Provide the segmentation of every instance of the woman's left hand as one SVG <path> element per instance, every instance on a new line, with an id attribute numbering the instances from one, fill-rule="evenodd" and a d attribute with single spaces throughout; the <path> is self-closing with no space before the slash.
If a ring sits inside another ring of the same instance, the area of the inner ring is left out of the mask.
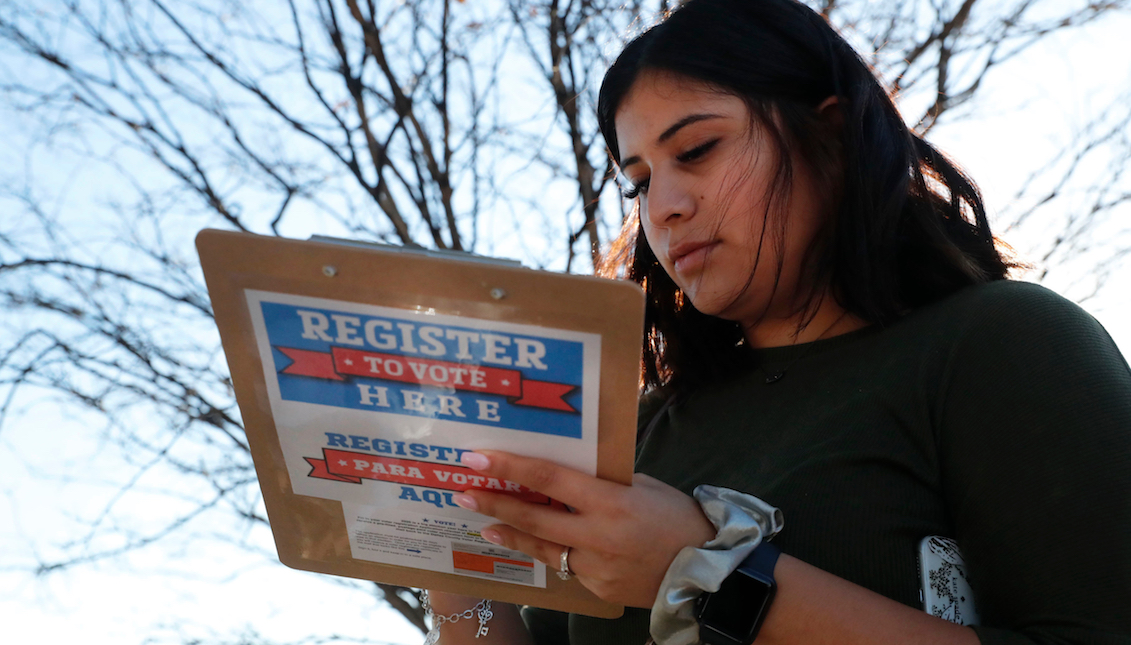
<path id="1" fill-rule="evenodd" d="M 632 487 L 610 482 L 547 461 L 496 451 L 483 451 L 463 454 L 462 463 L 486 475 L 518 483 L 572 507 L 573 512 L 526 502 L 508 495 L 474 488 L 454 497 L 456 502 L 467 509 L 497 518 L 505 524 L 488 527 L 481 532 L 485 539 L 530 555 L 557 570 L 563 548 L 570 546 L 569 567 L 583 585 L 605 601 L 636 607 L 652 607 L 666 571 L 677 554 L 685 546 L 700 546 L 715 536 L 715 529 L 693 498 L 647 475 L 635 474 Z"/>

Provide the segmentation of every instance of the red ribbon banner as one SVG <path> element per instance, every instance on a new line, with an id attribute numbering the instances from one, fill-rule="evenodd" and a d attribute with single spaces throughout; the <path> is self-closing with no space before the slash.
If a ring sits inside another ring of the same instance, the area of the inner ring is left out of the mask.
<path id="1" fill-rule="evenodd" d="M 561 399 L 577 387 L 572 385 L 524 379 L 521 371 L 379 353 L 333 346 L 330 353 L 282 347 L 275 347 L 294 362 L 281 373 L 342 381 L 347 376 L 357 376 L 506 396 L 513 404 L 576 413 L 576 409 Z"/>
<path id="2" fill-rule="evenodd" d="M 558 504 L 545 495 L 513 482 L 485 476 L 463 466 L 388 457 L 324 448 L 322 459 L 305 456 L 305 460 L 312 468 L 309 477 L 359 484 L 365 479 L 461 492 L 474 488 L 508 494 L 528 502 L 543 504 Z"/>

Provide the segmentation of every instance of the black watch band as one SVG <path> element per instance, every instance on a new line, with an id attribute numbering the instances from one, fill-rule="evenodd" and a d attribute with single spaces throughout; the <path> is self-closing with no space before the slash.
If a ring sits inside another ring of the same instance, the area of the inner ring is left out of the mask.
<path id="1" fill-rule="evenodd" d="M 724 580 L 717 592 L 704 594 L 700 597 L 696 613 L 700 626 L 700 641 L 705 645 L 749 645 L 753 643 L 764 621 L 776 592 L 776 584 L 773 574 L 781 550 L 771 543 L 763 542 Z"/>

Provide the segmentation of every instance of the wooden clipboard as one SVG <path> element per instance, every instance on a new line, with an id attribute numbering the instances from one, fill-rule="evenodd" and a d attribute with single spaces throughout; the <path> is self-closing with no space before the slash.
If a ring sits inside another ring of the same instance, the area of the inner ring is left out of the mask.
<path id="1" fill-rule="evenodd" d="M 332 323 L 314 305 L 363 312 L 425 313 L 437 320 L 474 320 L 476 325 L 498 324 L 503 329 L 565 330 L 585 338 L 599 337 L 599 393 L 571 394 L 574 409 L 596 402 L 596 476 L 623 483 L 632 483 L 644 295 L 634 283 L 545 272 L 481 261 L 472 256 L 397 251 L 363 243 L 302 241 L 206 229 L 195 238 L 280 560 L 292 568 L 405 586 L 420 587 L 606 618 L 621 616 L 624 608 L 599 600 L 574 579 L 563 581 L 553 574 L 556 567 L 549 567 L 544 588 L 355 558 L 342 501 L 295 493 L 296 464 L 289 464 L 271 402 L 278 400 L 283 377 L 271 378 L 295 367 L 282 368 L 274 340 L 264 340 L 267 307 L 284 307 L 273 300 L 299 303 L 293 311 L 300 317 L 304 336 L 346 341 L 338 345 L 360 344 L 361 337 L 375 331 L 388 332 L 381 342 L 392 339 L 401 330 L 411 350 L 439 349 L 440 332 L 425 332 L 423 325 L 413 346 L 408 331 L 358 316 L 338 316 Z M 376 438 L 366 442 L 366 429 L 333 427 L 318 438 L 346 450 L 379 449 Z M 547 360 L 533 341 L 514 335 L 519 362 L 537 367 Z M 303 409 L 409 423 L 380 409 L 372 414 L 305 403 Z M 443 368 L 458 378 L 461 369 L 431 357 L 409 366 L 443 377 Z M 479 404 L 493 423 L 514 397 L 494 396 L 505 403 Z M 355 385 L 376 406 L 381 390 L 364 382 L 398 384 L 357 378 Z M 497 364 L 510 348 L 505 335 L 486 350 Z M 567 413 L 523 408 L 557 423 Z M 337 365 L 356 348 L 338 347 L 332 353 Z M 435 446 L 425 460 L 452 457 Z M 393 367 L 370 355 L 365 365 Z M 326 378 L 353 382 L 354 377 L 327 373 Z M 367 485 L 379 485 L 365 481 L 349 489 L 354 496 Z M 465 403 L 463 413 L 474 414 L 475 406 Z M 527 436 L 508 429 L 501 436 Z M 301 350 L 289 349 L 286 357 L 293 359 Z"/>

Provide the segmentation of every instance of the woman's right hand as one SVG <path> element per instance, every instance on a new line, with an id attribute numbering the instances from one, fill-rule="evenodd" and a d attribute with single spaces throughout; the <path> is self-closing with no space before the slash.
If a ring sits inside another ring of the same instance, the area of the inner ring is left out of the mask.
<path id="1" fill-rule="evenodd" d="M 463 453 L 460 462 L 485 475 L 522 485 L 571 507 L 572 512 L 525 501 L 507 494 L 474 488 L 453 497 L 455 504 L 503 522 L 480 530 L 485 540 L 525 553 L 557 570 L 564 547 L 572 549 L 566 559 L 580 583 L 604 601 L 636 608 L 652 608 L 671 561 L 687 546 L 699 547 L 714 537 L 717 531 L 692 496 L 647 475 L 636 473 L 631 486 L 609 481 L 545 460 L 495 450 Z"/>
<path id="2" fill-rule="evenodd" d="M 488 631 L 486 635 L 475 638 L 480 626 L 477 617 L 463 618 L 454 623 L 446 622 L 440 627 L 440 639 L 437 645 L 533 645 L 533 642 L 522 620 L 517 606 L 509 603 L 493 602 L 491 607 L 492 617 L 485 625 Z M 428 591 L 434 615 L 449 617 L 475 607 L 482 599 L 437 591 Z"/>

